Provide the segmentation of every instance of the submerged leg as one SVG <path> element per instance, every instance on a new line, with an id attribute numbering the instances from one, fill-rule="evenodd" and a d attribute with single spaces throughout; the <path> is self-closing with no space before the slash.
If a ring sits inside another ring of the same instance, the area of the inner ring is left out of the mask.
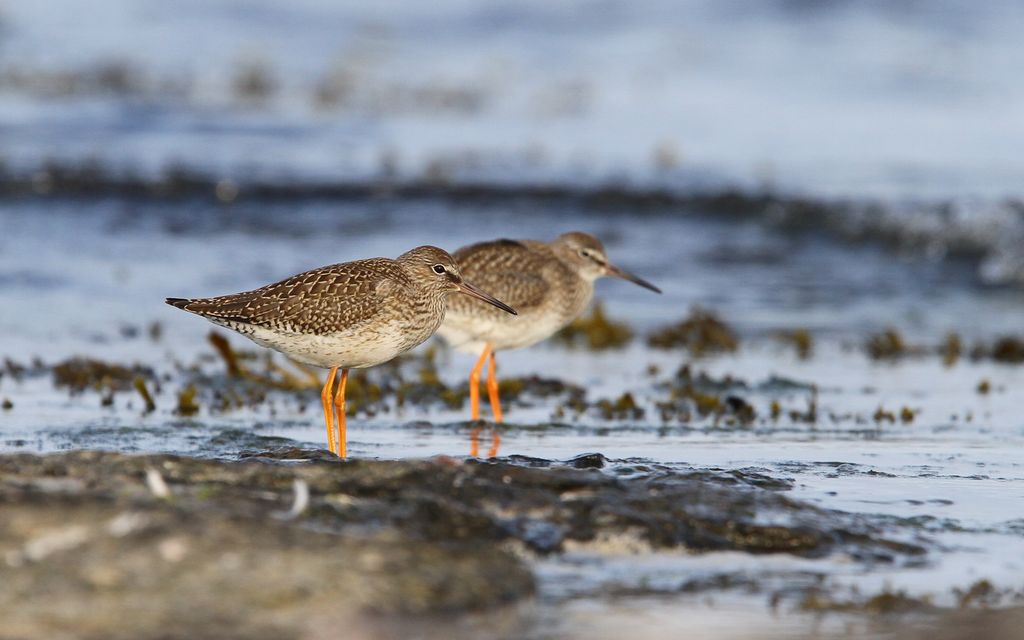
<path id="1" fill-rule="evenodd" d="M 475 458 L 479 456 L 479 435 L 480 429 L 477 427 L 473 427 L 470 436 L 470 457 Z"/>
<path id="2" fill-rule="evenodd" d="M 496 354 L 492 351 L 489 358 L 487 382 L 486 383 L 488 394 L 495 422 L 499 424 L 503 423 L 503 417 L 500 403 L 498 382 L 496 376 Z"/>
<path id="3" fill-rule="evenodd" d="M 497 457 L 499 449 L 501 443 L 501 439 L 500 435 L 496 429 L 491 429 L 492 437 L 492 443 L 490 448 L 488 452 L 488 458 L 492 458 Z"/>
<path id="4" fill-rule="evenodd" d="M 469 387 L 471 407 L 471 420 L 479 420 L 479 385 L 480 375 L 486 360 L 491 353 L 491 345 L 486 343 L 480 357 L 471 372 L 469 380 Z"/>
<path id="5" fill-rule="evenodd" d="M 335 443 L 333 417 L 333 408 L 331 402 L 331 394 L 334 380 L 336 375 L 337 367 L 330 369 L 325 385 L 323 386 L 321 395 L 327 433 L 328 443 L 329 448 L 332 453 L 337 453 Z"/>
<path id="6" fill-rule="evenodd" d="M 337 415 L 337 428 L 338 426 L 337 441 L 338 445 L 336 453 L 341 458 L 347 458 L 346 414 L 345 391 L 349 371 L 346 367 L 342 372 L 337 392 L 334 398 L 334 404 Z"/>

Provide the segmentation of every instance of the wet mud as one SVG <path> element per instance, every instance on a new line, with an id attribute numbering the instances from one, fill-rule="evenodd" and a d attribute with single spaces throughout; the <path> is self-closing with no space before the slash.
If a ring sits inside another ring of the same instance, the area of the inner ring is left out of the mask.
<path id="1" fill-rule="evenodd" d="M 49 327 L 58 347 L 37 335 L 47 316 L 25 321 L 0 369 L 0 472 L 4 571 L 12 574 L 0 614 L 16 637 L 322 637 L 342 626 L 373 637 L 605 637 L 569 613 L 590 606 L 607 613 L 651 599 L 699 612 L 733 598 L 775 620 L 891 625 L 903 635 L 968 619 L 995 632 L 1020 604 L 1012 570 L 1021 532 L 1013 490 L 1019 480 L 1012 390 L 1019 384 L 1020 338 L 999 323 L 977 329 L 935 321 L 834 325 L 797 313 L 751 325 L 748 316 L 714 296 L 701 308 L 686 302 L 609 295 L 546 347 L 501 355 L 499 377 L 506 423 L 468 422 L 468 362 L 436 343 L 349 378 L 347 404 L 353 460 L 341 464 L 319 448 L 321 373 L 177 317 L 132 315 L 118 278 L 137 288 L 177 266 L 133 267 L 109 275 L 113 310 L 71 328 Z M 256 238 L 287 264 L 296 237 L 315 243 L 320 230 L 349 232 L 351 221 L 328 219 L 314 202 L 399 203 L 414 209 L 431 200 L 468 209 L 558 203 L 604 211 L 627 207 L 649 216 L 692 215 L 687 203 L 669 198 L 638 202 L 636 192 L 508 193 L 437 182 L 412 191 L 309 192 L 249 193 L 249 185 L 213 183 L 181 175 L 172 189 L 112 194 L 127 210 L 106 220 L 113 243 L 123 234 L 169 242 L 181 256 L 213 232 L 240 239 L 237 256 Z M 723 245 L 700 256 L 711 288 L 720 269 L 771 270 L 775 256 L 738 245 L 728 229 Z M 37 276 L 15 264 L 1 284 L 18 295 L 28 283 L 53 306 L 86 287 L 72 278 Z M 82 195 L 44 180 L 12 195 L 21 207 L 103 201 L 103 190 Z M 188 286 L 163 281 L 158 289 L 222 287 L 206 275 L 237 269 L 246 282 L 267 268 L 262 259 L 240 266 L 217 260 L 193 267 Z M 312 209 L 283 225 L 274 206 L 297 200 Z M 152 613 L 119 628 L 116 611 L 125 605 Z M 130 215 L 136 206 L 167 212 L 158 222 Z M 716 206 L 760 207 L 766 202 L 723 199 Z M 736 297 L 753 301 L 772 293 L 747 287 Z M 641 252 L 622 260 L 647 274 Z M 57 613 L 48 604 L 51 592 L 70 605 Z M 209 206 L 207 188 L 231 200 Z M 52 195 L 27 191 L 50 184 Z"/>
<path id="2" fill-rule="evenodd" d="M 371 626 L 382 615 L 405 618 L 499 610 L 536 598 L 536 580 L 530 567 L 537 558 L 615 544 L 649 552 L 675 550 L 697 553 L 725 550 L 810 557 L 843 554 L 866 566 L 912 562 L 927 552 L 927 537 L 911 542 L 888 537 L 886 525 L 787 498 L 787 484 L 752 471 L 681 473 L 638 465 L 614 466 L 597 453 L 561 462 L 526 458 L 484 461 L 439 458 L 417 461 L 336 460 L 324 450 L 283 449 L 249 452 L 236 462 L 165 456 L 135 456 L 85 451 L 44 456 L 17 454 L 0 456 L 0 545 L 5 564 L 5 588 L 0 591 L 0 616 L 7 636 L 19 638 L 85 637 L 89 638 L 224 637 L 314 637 L 330 625 Z M 148 612 L 125 621 L 126 609 Z"/>

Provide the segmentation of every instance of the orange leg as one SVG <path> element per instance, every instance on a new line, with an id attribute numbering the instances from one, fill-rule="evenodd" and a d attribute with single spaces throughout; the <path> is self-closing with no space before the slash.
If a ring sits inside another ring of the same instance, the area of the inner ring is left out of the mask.
<path id="1" fill-rule="evenodd" d="M 334 380 L 336 375 L 337 367 L 330 369 L 326 382 L 322 390 L 321 396 L 326 426 L 329 450 L 333 453 L 336 453 L 334 425 L 333 422 L 333 409 L 331 403 L 331 394 Z"/>
<path id="2" fill-rule="evenodd" d="M 480 357 L 471 372 L 469 380 L 469 385 L 471 408 L 471 420 L 479 420 L 479 385 L 480 375 L 485 362 L 492 351 L 490 344 L 485 345 Z"/>
<path id="3" fill-rule="evenodd" d="M 497 430 L 492 430 L 492 444 L 488 452 L 488 458 L 492 458 L 497 457 L 499 449 L 501 442 L 501 438 Z"/>
<path id="4" fill-rule="evenodd" d="M 480 428 L 474 427 L 471 432 L 471 439 L 470 456 L 474 458 L 479 457 L 479 436 Z"/>
<path id="5" fill-rule="evenodd" d="M 338 447 L 336 453 L 341 458 L 347 458 L 346 412 L 345 393 L 349 370 L 346 367 L 342 372 L 337 392 L 334 398 L 334 404 L 337 415 L 337 425 L 338 429 L 337 438 Z"/>
<path id="6" fill-rule="evenodd" d="M 488 396 L 495 422 L 499 424 L 503 423 L 503 417 L 500 403 L 498 382 L 496 376 L 496 354 L 491 350 L 488 366 L 488 373 L 486 385 L 487 386 Z"/>

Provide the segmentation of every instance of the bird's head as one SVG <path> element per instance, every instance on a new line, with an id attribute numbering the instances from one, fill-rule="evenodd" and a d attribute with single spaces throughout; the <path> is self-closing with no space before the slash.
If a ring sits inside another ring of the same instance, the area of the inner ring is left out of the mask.
<path id="1" fill-rule="evenodd" d="M 608 258 L 604 246 L 599 239 L 588 233 L 577 231 L 561 234 L 551 245 L 562 260 L 575 268 L 581 277 L 591 282 L 598 278 L 607 276 L 621 278 L 660 294 L 661 290 L 647 281 L 612 264 Z"/>
<path id="2" fill-rule="evenodd" d="M 456 292 L 475 297 L 511 314 L 517 315 L 514 309 L 463 279 L 459 266 L 451 255 L 438 247 L 430 246 L 420 246 L 405 253 L 398 257 L 397 261 L 418 282 L 429 291 L 445 294 Z"/>

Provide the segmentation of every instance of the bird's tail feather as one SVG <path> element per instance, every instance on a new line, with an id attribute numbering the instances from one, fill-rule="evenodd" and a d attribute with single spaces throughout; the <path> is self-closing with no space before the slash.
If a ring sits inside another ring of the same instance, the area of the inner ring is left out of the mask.
<path id="1" fill-rule="evenodd" d="M 192 299 L 178 298 L 166 298 L 165 302 L 170 305 L 183 310 L 187 310 L 187 306 L 193 301 Z"/>

